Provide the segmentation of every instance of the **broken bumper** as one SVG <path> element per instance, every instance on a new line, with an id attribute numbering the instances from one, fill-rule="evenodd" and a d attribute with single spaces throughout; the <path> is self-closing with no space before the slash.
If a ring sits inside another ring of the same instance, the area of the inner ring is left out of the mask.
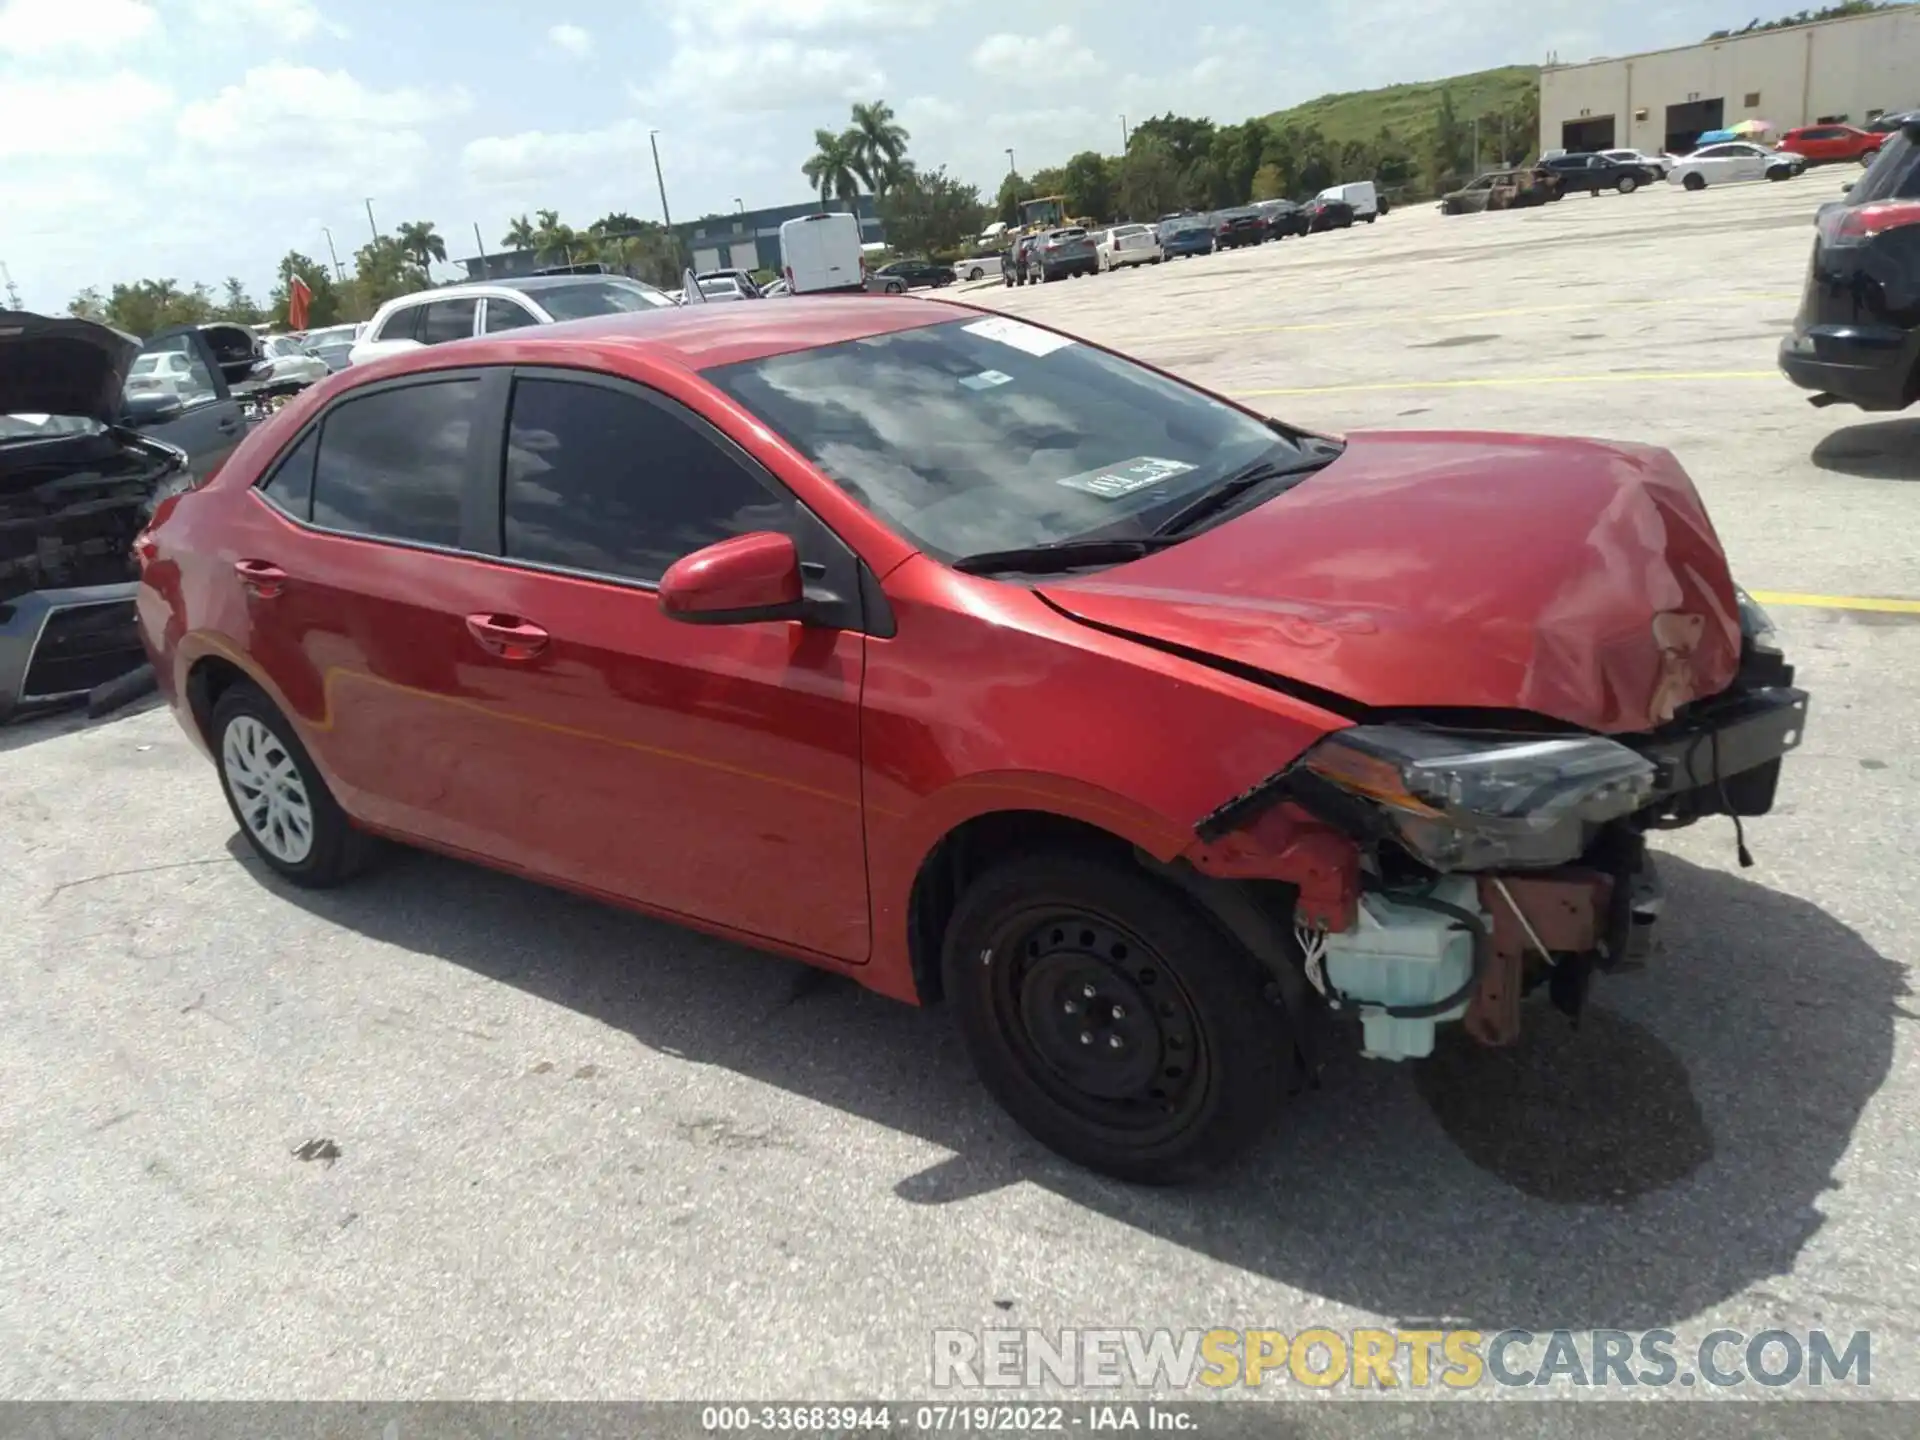
<path id="1" fill-rule="evenodd" d="M 135 611 L 136 582 L 31 592 L 0 604 L 0 722 L 20 710 L 84 699 L 99 687 L 139 669 L 147 660 L 138 632 Z"/>

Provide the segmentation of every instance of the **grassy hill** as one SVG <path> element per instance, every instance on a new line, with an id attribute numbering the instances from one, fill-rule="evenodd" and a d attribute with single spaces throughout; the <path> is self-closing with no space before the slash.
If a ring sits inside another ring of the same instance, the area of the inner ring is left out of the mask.
<path id="1" fill-rule="evenodd" d="M 1276 129 L 1289 124 L 1316 126 L 1331 142 L 1375 141 L 1384 125 L 1397 142 L 1417 154 L 1424 154 L 1433 134 L 1435 112 L 1443 88 L 1450 90 L 1455 112 L 1464 123 L 1479 115 L 1506 111 L 1538 94 L 1539 66 L 1515 65 L 1434 81 L 1396 85 L 1368 91 L 1325 95 L 1264 117 L 1269 126 Z"/>

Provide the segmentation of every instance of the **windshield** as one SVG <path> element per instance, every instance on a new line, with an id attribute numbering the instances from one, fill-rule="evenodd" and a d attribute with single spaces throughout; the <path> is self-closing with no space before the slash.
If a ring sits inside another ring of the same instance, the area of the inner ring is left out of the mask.
<path id="1" fill-rule="evenodd" d="M 1126 360 L 1006 317 L 966 319 L 715 368 L 705 376 L 780 433 L 845 491 L 917 545 L 943 559 L 1094 536 L 1139 536 L 1216 482 L 1269 455 L 1283 464 L 1306 453 L 1252 416 Z"/>
<path id="2" fill-rule="evenodd" d="M 0 442 L 50 438 L 59 436 L 92 433 L 102 429 L 95 421 L 81 417 L 55 416 L 40 414 L 0 414 Z"/>
<path id="3" fill-rule="evenodd" d="M 149 375 L 156 372 L 161 358 L 158 354 L 141 355 L 136 359 L 128 372 L 130 376 Z"/>
<path id="4" fill-rule="evenodd" d="M 670 306 L 673 302 L 662 292 L 632 281 L 595 280 L 543 288 L 528 292 L 557 322 L 610 314 L 629 313 Z"/>

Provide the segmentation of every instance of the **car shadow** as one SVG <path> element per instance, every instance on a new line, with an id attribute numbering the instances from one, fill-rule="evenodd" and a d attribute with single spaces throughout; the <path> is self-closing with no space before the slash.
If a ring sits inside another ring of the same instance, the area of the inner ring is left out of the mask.
<path id="1" fill-rule="evenodd" d="M 1812 463 L 1824 470 L 1869 479 L 1920 480 L 1920 418 L 1908 418 L 1849 426 L 1832 432 L 1817 443 L 1811 453 Z"/>
<path id="2" fill-rule="evenodd" d="M 1482 1051 L 1452 1032 L 1432 1060 L 1401 1065 L 1338 1058 L 1256 1152 L 1218 1179 L 1179 1191 L 1132 1187 L 1077 1169 L 1037 1146 L 998 1111 L 973 1076 L 949 1016 L 889 1002 L 844 979 L 458 862 L 405 850 L 351 888 L 296 892 L 256 866 L 247 872 L 330 923 L 446 961 L 623 1030 L 649 1049 L 731 1071 L 941 1146 L 951 1157 L 893 1182 L 899 1202 L 938 1207 L 1024 1181 L 1200 1254 L 1387 1317 L 1488 1326 L 1653 1328 L 1678 1322 L 1789 1269 L 1822 1222 L 1820 1204 L 1862 1111 L 1888 1074 L 1904 972 L 1813 903 L 1665 856 L 1666 932 L 1644 973 L 1602 978 L 1577 1029 L 1544 1004 L 1529 1004 L 1524 1039 L 1512 1051 Z"/>
<path id="3" fill-rule="evenodd" d="M 21 711 L 0 724 L 0 755 L 80 731 L 103 727 L 163 706 L 165 702 L 157 695 L 149 694 L 100 716 L 90 716 L 84 703 L 80 702 L 42 709 Z"/>

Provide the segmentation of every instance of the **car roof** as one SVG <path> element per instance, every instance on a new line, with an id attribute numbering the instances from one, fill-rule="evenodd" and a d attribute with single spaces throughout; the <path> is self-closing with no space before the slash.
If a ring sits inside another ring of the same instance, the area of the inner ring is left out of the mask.
<path id="1" fill-rule="evenodd" d="M 673 307 L 592 317 L 412 350 L 363 367 L 368 375 L 397 375 L 462 363 L 577 364 L 583 349 L 617 372 L 621 355 L 629 355 L 696 371 L 993 313 L 957 303 L 901 296 L 857 295 L 842 297 L 799 295 L 774 304 Z"/>

